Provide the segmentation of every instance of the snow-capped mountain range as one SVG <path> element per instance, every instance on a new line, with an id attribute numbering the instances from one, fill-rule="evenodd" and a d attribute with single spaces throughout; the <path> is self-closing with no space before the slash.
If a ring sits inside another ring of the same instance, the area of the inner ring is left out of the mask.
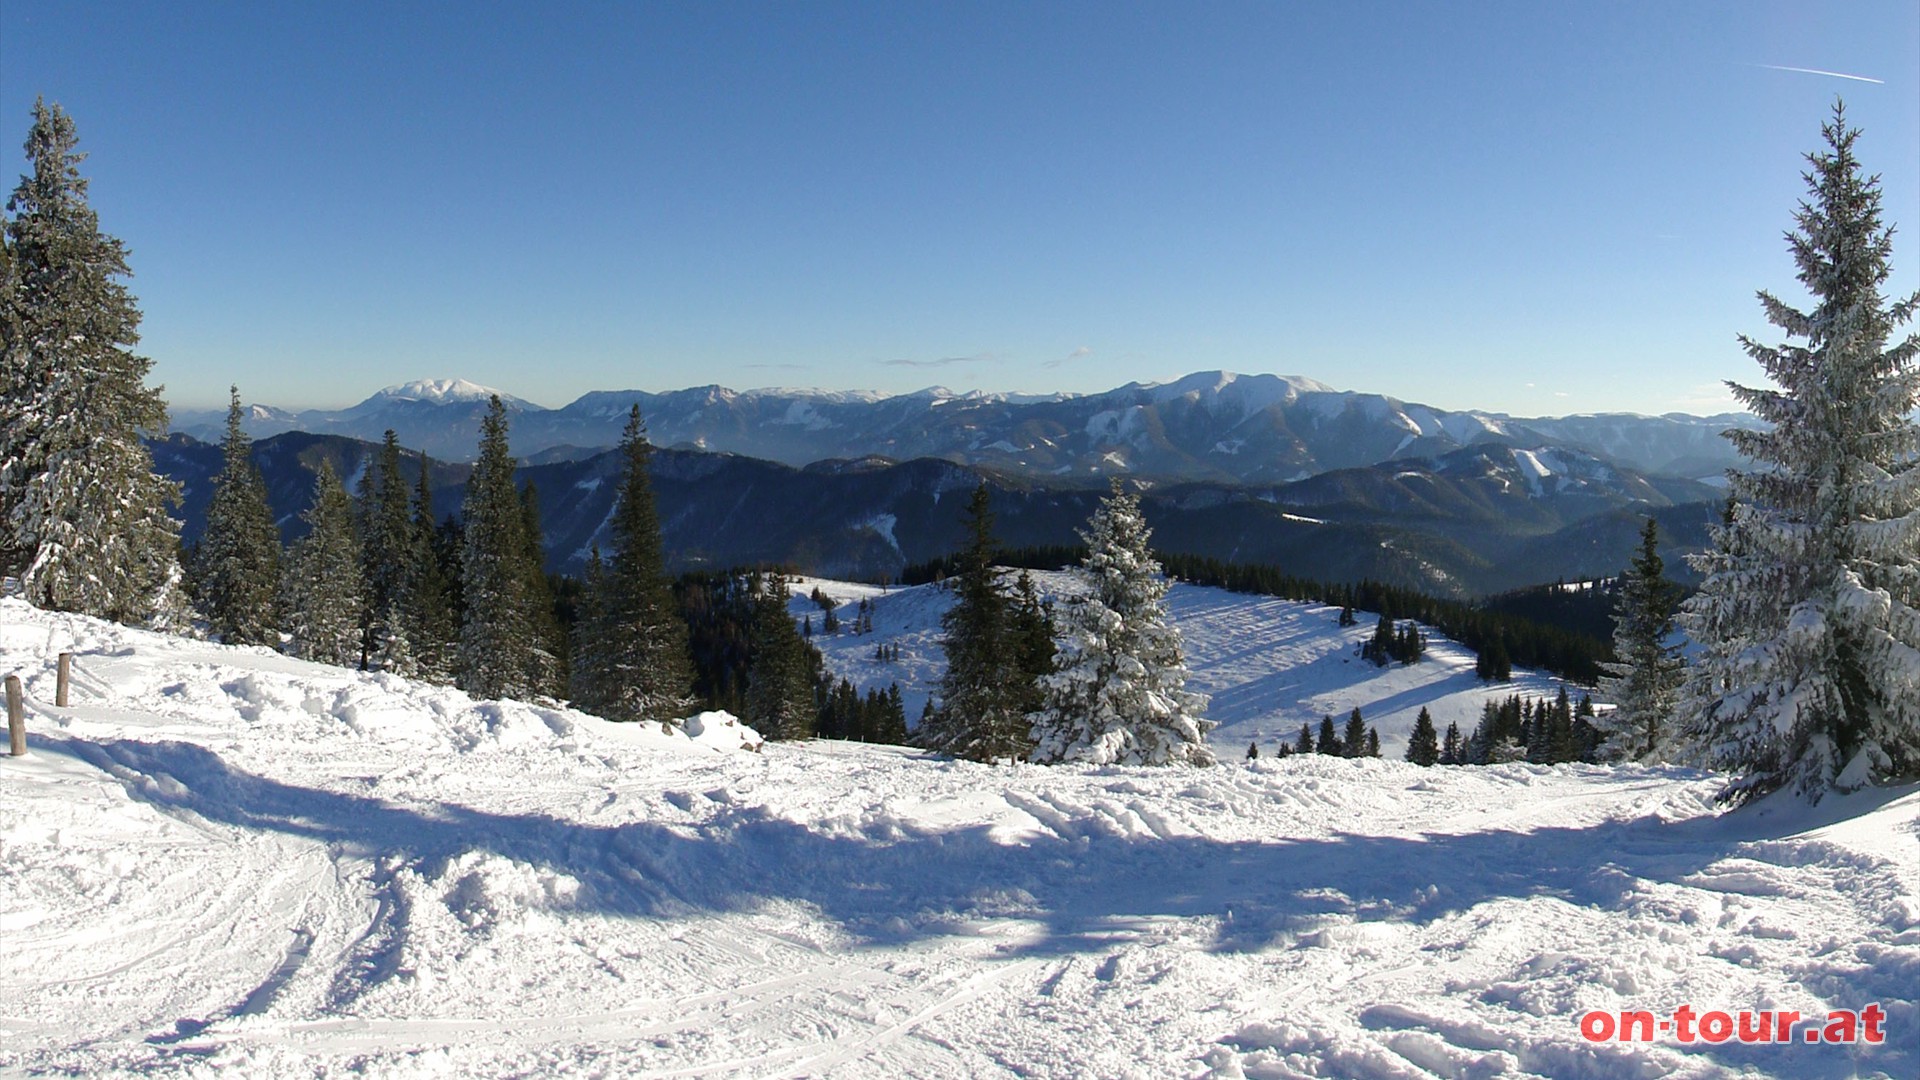
<path id="1" fill-rule="evenodd" d="M 511 414 L 513 450 L 532 461 L 584 457 L 614 444 L 631 406 L 639 404 L 655 444 L 729 452 L 799 466 L 834 459 L 933 457 L 1027 477 L 1083 478 L 1115 473 L 1181 480 L 1268 484 L 1404 458 L 1427 458 L 1481 443 L 1581 452 L 1641 473 L 1712 479 L 1739 460 L 1719 432 L 1758 423 L 1745 413 L 1715 416 L 1608 414 L 1528 419 L 1481 411 L 1448 411 L 1379 394 L 1337 390 L 1307 377 L 1208 371 L 1167 383 L 1133 383 L 1097 394 L 1016 395 L 932 388 L 901 395 L 781 388 L 737 391 L 715 385 L 660 393 L 635 390 L 590 392 L 562 408 L 548 408 L 502 393 Z M 453 462 L 472 457 L 480 418 L 494 390 L 461 379 L 423 380 L 390 387 L 347 409 L 298 412 L 255 406 L 245 422 L 255 437 L 297 430 L 377 440 L 391 428 L 405 445 Z M 182 411 L 175 429 L 205 440 L 218 440 L 224 413 Z"/>

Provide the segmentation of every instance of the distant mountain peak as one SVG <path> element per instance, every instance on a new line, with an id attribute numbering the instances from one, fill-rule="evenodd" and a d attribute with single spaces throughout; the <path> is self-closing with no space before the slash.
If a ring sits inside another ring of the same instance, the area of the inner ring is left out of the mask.
<path id="1" fill-rule="evenodd" d="M 496 394 L 504 402 L 513 403 L 521 400 L 501 391 L 462 379 L 422 379 L 387 387 L 374 394 L 370 401 L 408 400 L 440 404 L 470 401 L 485 401 Z"/>

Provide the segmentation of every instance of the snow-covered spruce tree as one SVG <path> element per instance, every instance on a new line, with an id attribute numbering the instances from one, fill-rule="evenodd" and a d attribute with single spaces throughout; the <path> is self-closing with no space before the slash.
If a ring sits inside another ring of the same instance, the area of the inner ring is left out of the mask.
<path id="1" fill-rule="evenodd" d="M 1879 179 L 1864 176 L 1839 104 L 1823 130 L 1828 149 L 1808 156 L 1810 198 L 1800 206 L 1788 243 L 1815 306 L 1804 313 L 1762 291 L 1759 298 L 1769 321 L 1798 343 L 1768 346 L 1744 337 L 1740 341 L 1778 389 L 1729 384 L 1738 399 L 1772 428 L 1727 434 L 1757 468 L 1730 472 L 1731 514 L 1695 567 L 1706 576 L 1700 592 L 1684 605 L 1680 622 L 1703 648 L 1682 689 L 1680 714 L 1686 734 L 1705 763 L 1738 773 L 1722 797 L 1737 804 L 1785 786 L 1814 802 L 1827 793 L 1920 774 L 1920 464 L 1920 429 L 1910 417 L 1920 399 L 1919 334 L 1888 345 L 1895 330 L 1912 319 L 1920 294 L 1889 304 L 1879 290 L 1890 274 L 1892 228 L 1881 225 Z"/>
<path id="2" fill-rule="evenodd" d="M 315 478 L 313 503 L 303 516 L 310 531 L 293 545 L 285 562 L 279 603 L 286 621 L 288 651 L 297 657 L 335 665 L 358 666 L 361 647 L 361 613 L 366 600 L 359 544 L 354 527 L 352 502 L 329 462 L 322 461 Z"/>
<path id="3" fill-rule="evenodd" d="M 417 673 L 417 662 L 404 611 L 413 603 L 411 592 L 413 528 L 408 486 L 402 470 L 402 454 L 395 431 L 388 429 L 373 467 L 364 472 L 357 506 L 367 604 L 362 618 L 364 667 L 410 676 Z"/>
<path id="4" fill-rule="evenodd" d="M 1599 691 L 1617 705 L 1605 718 L 1609 757 L 1637 760 L 1660 760 L 1675 756 L 1679 751 L 1672 719 L 1683 669 L 1677 648 L 1666 643 L 1672 632 L 1678 590 L 1664 578 L 1664 563 L 1657 551 L 1658 526 L 1651 516 L 1644 522 L 1640 550 L 1621 579 L 1615 605 L 1613 647 L 1618 662 L 1602 665 L 1608 676 L 1600 680 Z"/>
<path id="5" fill-rule="evenodd" d="M 222 443 L 223 464 L 208 507 L 205 531 L 192 559 L 191 590 L 197 608 L 208 621 L 210 633 L 228 644 L 279 645 L 280 622 L 276 608 L 280 584 L 281 540 L 268 504 L 263 478 L 250 456 L 251 442 L 242 425 L 243 410 L 236 386 L 231 388 L 226 428 Z"/>
<path id="6" fill-rule="evenodd" d="M 688 630 L 675 602 L 666 575 L 661 532 L 648 472 L 653 451 L 637 404 L 631 410 L 620 444 L 621 472 L 616 505 L 608 525 L 614 554 L 602 574 L 597 596 L 590 596 L 593 642 L 577 635 L 572 682 L 584 708 L 612 720 L 672 722 L 686 715 L 694 704 Z"/>
<path id="7" fill-rule="evenodd" d="M 1122 491 L 1117 480 L 1082 534 L 1089 551 L 1077 571 L 1082 593 L 1061 606 L 1062 634 L 1054 672 L 1043 679 L 1044 705 L 1033 715 L 1034 761 L 1162 765 L 1171 764 L 1213 765 L 1215 759 L 1204 738 L 1214 723 L 1203 718 L 1208 696 L 1185 689 L 1187 675 L 1180 634 L 1169 622 L 1165 599 L 1169 586 L 1148 549 L 1149 533 L 1136 496 Z"/>
<path id="8" fill-rule="evenodd" d="M 939 705 L 930 723 L 919 734 L 919 745 L 960 757 L 990 762 L 1023 758 L 1033 749 L 1026 712 L 1037 705 L 1029 677 L 1021 668 L 1023 642 L 1016 640 L 1012 605 L 999 586 L 993 558 L 995 551 L 989 493 L 985 483 L 977 486 L 967 506 L 968 543 L 959 556 L 959 567 L 951 586 L 956 601 L 942 617 L 943 647 L 948 666 L 938 688 Z"/>
<path id="9" fill-rule="evenodd" d="M 526 566 L 527 547 L 525 509 L 514 483 L 514 464 L 508 446 L 508 425 L 504 406 L 496 395 L 482 424 L 478 458 L 469 479 L 463 510 L 462 580 L 464 605 L 459 644 L 457 685 L 479 698 L 528 697 L 545 692 L 552 659 L 546 652 L 535 617 L 539 608 L 551 604 L 543 589 L 536 592 Z"/>
<path id="10" fill-rule="evenodd" d="M 141 434 L 164 430 L 167 414 L 159 389 L 144 386 L 152 361 L 133 353 L 141 314 L 122 280 L 130 274 L 123 244 L 99 230 L 97 215 L 89 206 L 73 122 L 59 106 L 37 101 L 25 151 L 32 165 L 7 203 L 4 315 L 0 322 L 0 464 L 0 569 L 20 574 L 27 598 L 41 607 L 79 612 L 125 623 L 166 627 L 184 622 L 186 603 L 177 553 L 179 528 L 166 507 L 178 499 L 179 486 L 156 475 Z"/>

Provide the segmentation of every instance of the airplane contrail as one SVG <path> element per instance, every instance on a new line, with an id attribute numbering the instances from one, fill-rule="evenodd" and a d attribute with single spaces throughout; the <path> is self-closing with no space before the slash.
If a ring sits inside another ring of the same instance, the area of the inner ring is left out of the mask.
<path id="1" fill-rule="evenodd" d="M 1818 69 L 1766 64 L 1761 64 L 1760 67 L 1773 70 L 1821 75 L 1882 85 L 1886 84 L 1884 80 L 1862 76 Z"/>

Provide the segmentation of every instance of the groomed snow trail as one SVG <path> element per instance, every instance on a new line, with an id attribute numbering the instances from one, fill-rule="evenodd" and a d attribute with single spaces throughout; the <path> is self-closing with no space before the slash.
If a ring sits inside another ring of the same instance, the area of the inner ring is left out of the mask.
<path id="1" fill-rule="evenodd" d="M 0 671 L 21 673 L 31 699 L 31 756 L 0 760 L 0 1073 L 34 1075 L 1132 1076 L 1395 1077 L 1914 1076 L 1920 1065 L 1920 791 L 1909 789 L 1716 817 L 1713 778 L 1681 770 L 1518 767 L 1442 769 L 1314 757 L 1198 770 L 992 768 L 834 742 L 744 750 L 752 734 L 709 714 L 695 738 L 292 661 L 266 652 L 182 642 L 0 602 Z M 1890 1037 L 1882 1047 L 1586 1044 L 1575 1026 L 1586 1009 L 1855 1008 L 1879 1001 Z M 54 654 L 76 651 L 75 707 L 52 709 Z"/>

